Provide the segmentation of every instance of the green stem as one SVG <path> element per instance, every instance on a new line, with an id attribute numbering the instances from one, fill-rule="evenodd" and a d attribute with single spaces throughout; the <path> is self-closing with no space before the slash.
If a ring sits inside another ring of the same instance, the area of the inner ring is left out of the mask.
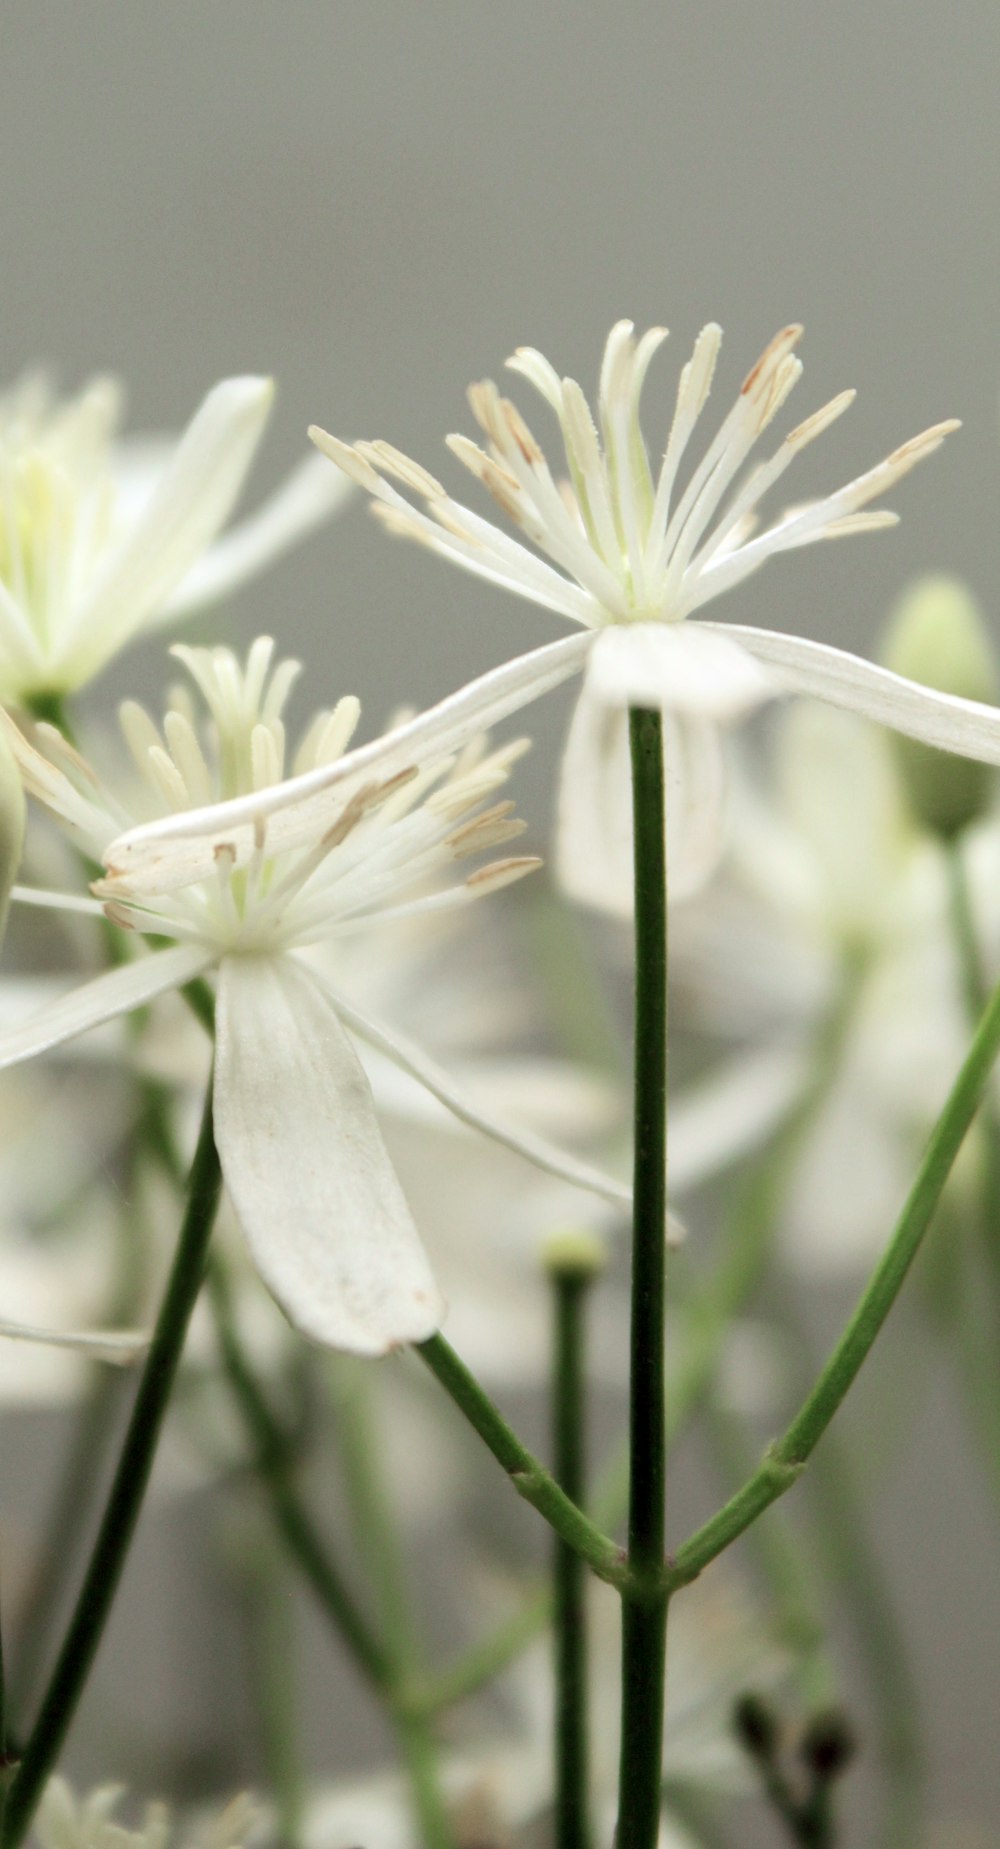
<path id="1" fill-rule="evenodd" d="M 592 1522 L 563 1491 L 536 1457 L 522 1444 L 478 1382 L 440 1333 L 416 1346 L 415 1350 L 507 1473 L 515 1489 L 586 1562 L 599 1577 L 615 1585 L 622 1584 L 628 1570 L 621 1548 Z"/>
<path id="2" fill-rule="evenodd" d="M 659 1833 L 668 1596 L 664 1584 L 666 1453 L 664 1316 L 666 1271 L 667 917 L 663 728 L 660 712 L 630 711 L 635 903 L 634 1152 L 630 1359 L 628 1565 L 631 1584 L 624 1591 L 622 1637 L 622 1709 L 617 1849 L 653 1849 Z"/>
<path id="3" fill-rule="evenodd" d="M 981 1016 L 989 995 L 989 986 L 984 970 L 962 845 L 960 836 L 948 841 L 944 849 L 953 930 L 968 1024 L 973 1028 Z M 983 1113 L 983 1148 L 981 1154 L 982 1188 L 982 1230 L 984 1246 L 993 1269 L 995 1281 L 1000 1288 L 1000 1131 L 993 1108 Z"/>
<path id="4" fill-rule="evenodd" d="M 203 1278 L 207 1252 L 222 1183 L 214 1139 L 210 1090 L 188 1184 L 188 1199 L 175 1258 L 104 1515 L 77 1604 L 39 1714 L 8 1796 L 3 1841 L 5 1849 L 15 1849 L 29 1824 L 36 1803 L 68 1731 L 104 1631 L 137 1522 L 189 1322 Z"/>
<path id="5" fill-rule="evenodd" d="M 295 1489 L 286 1437 L 261 1391 L 239 1339 L 227 1279 L 219 1263 L 210 1267 L 209 1290 L 226 1376 L 256 1451 L 256 1466 L 269 1496 L 272 1515 L 284 1546 L 362 1672 L 378 1692 L 386 1696 L 393 1679 L 389 1657 L 332 1558 Z"/>
<path id="6" fill-rule="evenodd" d="M 437 1747 L 430 1716 L 408 1699 L 409 1685 L 420 1678 L 421 1655 L 393 1513 L 379 1465 L 380 1448 L 372 1420 L 369 1396 L 370 1378 L 356 1369 L 343 1367 L 338 1372 L 338 1424 L 347 1490 L 359 1544 L 378 1600 L 381 1626 L 393 1668 L 393 1682 L 389 1694 L 390 1712 L 407 1767 L 412 1804 L 422 1849 L 452 1849 L 452 1831 L 439 1773 Z"/>
<path id="7" fill-rule="evenodd" d="M 555 1849 L 586 1849 L 590 1839 L 588 1755 L 587 1646 L 584 1563 L 572 1547 L 556 1536 L 553 1565 L 556 1691 L 555 1743 Z M 593 1272 L 564 1269 L 553 1273 L 555 1348 L 553 1425 L 554 1473 L 560 1485 L 577 1506 L 583 1506 L 586 1492 L 584 1324 L 587 1294 Z"/>
<path id="8" fill-rule="evenodd" d="M 874 1272 L 845 1331 L 808 1398 L 781 1439 L 771 1447 L 754 1476 L 680 1549 L 666 1578 L 671 1589 L 692 1580 L 797 1480 L 814 1448 L 848 1392 L 897 1297 L 930 1222 L 959 1149 L 980 1102 L 1000 1045 L 1000 987 L 996 988 L 957 1079 L 933 1131 L 913 1185 L 886 1252 Z"/>
<path id="9" fill-rule="evenodd" d="M 290 1599 L 290 1588 L 282 1570 L 283 1562 L 270 1531 L 263 1535 L 258 1531 L 253 1538 L 253 1551 L 247 1567 L 250 1619 L 251 1658 L 261 1723 L 264 1768 L 269 1788 L 274 1791 L 280 1849 L 298 1849 L 302 1839 L 304 1775 L 297 1747 L 294 1613 Z"/>

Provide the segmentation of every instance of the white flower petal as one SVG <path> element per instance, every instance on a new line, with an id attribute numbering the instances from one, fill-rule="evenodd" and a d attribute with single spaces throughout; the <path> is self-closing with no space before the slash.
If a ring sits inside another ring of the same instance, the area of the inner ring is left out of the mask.
<path id="1" fill-rule="evenodd" d="M 571 724 L 560 772 L 556 865 L 560 882 L 573 899 L 623 918 L 631 917 L 633 908 L 632 805 L 628 714 L 625 708 L 607 705 L 592 693 L 588 672 Z M 667 711 L 664 716 L 668 892 L 672 902 L 689 896 L 705 883 L 718 861 L 725 837 L 725 770 L 719 731 L 710 719 Z"/>
<path id="2" fill-rule="evenodd" d="M 739 626 L 718 626 L 702 622 L 701 628 L 734 637 L 744 648 L 776 671 L 780 691 L 804 694 L 856 712 L 869 719 L 938 748 L 1000 766 L 1000 708 L 932 690 L 849 653 L 801 637 Z"/>
<path id="3" fill-rule="evenodd" d="M 327 997 L 307 969 L 293 958 L 229 957 L 221 964 L 217 1010 L 215 1097 L 216 1138 L 226 1183 L 258 1271 L 296 1328 L 319 1342 L 364 1356 L 381 1355 L 402 1344 L 427 1339 L 440 1324 L 444 1307 L 382 1140 L 367 1079 Z"/>
<path id="4" fill-rule="evenodd" d="M 668 1172 L 672 1194 L 694 1189 L 741 1157 L 755 1150 L 776 1130 L 796 1100 L 808 1074 L 808 1061 L 800 1048 L 777 1047 L 738 1054 L 670 1099 L 668 1115 Z"/>
<path id="5" fill-rule="evenodd" d="M 213 953 L 202 947 L 183 945 L 158 951 L 106 972 L 42 1007 L 38 1012 L 0 1032 L 0 1068 L 10 1066 L 41 1053 L 119 1015 L 142 1006 L 174 987 L 180 987 L 204 972 L 214 960 Z"/>
<path id="6" fill-rule="evenodd" d="M 461 1121 L 520 1154 L 533 1165 L 607 1201 L 631 1210 L 631 1190 L 628 1185 L 553 1147 L 548 1141 L 478 1108 L 434 1061 L 409 1040 L 359 1011 L 323 979 L 323 985 L 337 1011 L 350 1028 L 416 1078 Z"/>
<path id="7" fill-rule="evenodd" d="M 227 596 L 326 521 L 353 496 L 353 484 L 318 455 L 310 454 L 254 513 L 224 535 L 193 566 L 156 617 L 157 625 L 188 615 Z"/>
<path id="8" fill-rule="evenodd" d="M 771 675 L 726 633 L 688 622 L 616 624 L 599 632 L 587 671 L 593 695 L 613 705 L 669 709 L 729 723 L 781 691 Z"/>
<path id="9" fill-rule="evenodd" d="M 23 1324 L 0 1320 L 0 1338 L 25 1341 L 63 1348 L 85 1351 L 90 1358 L 107 1362 L 113 1365 L 127 1365 L 135 1361 L 149 1346 L 149 1333 L 142 1331 L 104 1331 L 60 1332 Z"/>
<path id="10" fill-rule="evenodd" d="M 207 395 L 176 449 L 168 467 L 73 623 L 80 637 L 73 670 L 92 671 L 142 627 L 151 612 L 158 608 L 217 534 L 230 513 L 252 459 L 269 412 L 273 391 L 270 380 L 248 377 L 223 381 Z"/>
<path id="11" fill-rule="evenodd" d="M 223 843 L 235 854 L 234 866 L 245 865 L 255 851 L 254 821 L 267 816 L 267 850 L 271 853 L 315 839 L 336 821 L 352 795 L 366 783 L 388 777 L 435 754 L 446 754 L 580 670 L 594 639 L 592 632 L 581 632 L 502 664 L 384 736 L 345 754 L 335 762 L 231 801 L 176 814 L 122 834 L 108 846 L 105 861 L 117 892 L 155 896 L 209 875 L 215 869 L 217 848 Z"/>

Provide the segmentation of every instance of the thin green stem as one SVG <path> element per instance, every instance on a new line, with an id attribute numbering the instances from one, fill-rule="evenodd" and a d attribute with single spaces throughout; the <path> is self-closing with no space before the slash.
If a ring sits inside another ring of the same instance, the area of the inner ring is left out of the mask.
<path id="1" fill-rule="evenodd" d="M 952 924 L 966 1014 L 970 1029 L 979 1020 L 989 996 L 989 986 L 984 970 L 961 836 L 948 840 L 944 847 Z M 982 1231 L 984 1247 L 993 1270 L 995 1283 L 1000 1289 L 1000 1128 L 993 1108 L 983 1112 L 983 1145 L 981 1153 L 982 1200 Z"/>
<path id="2" fill-rule="evenodd" d="M 209 1270 L 209 1292 L 226 1376 L 254 1446 L 256 1466 L 269 1497 L 272 1516 L 284 1546 L 359 1668 L 378 1692 L 386 1697 L 393 1683 L 391 1662 L 371 1623 L 361 1609 L 295 1488 L 287 1438 L 259 1387 L 237 1331 L 227 1279 L 221 1265 L 216 1263 Z"/>
<path id="3" fill-rule="evenodd" d="M 15 1849 L 28 1826 L 45 1781 L 61 1749 L 98 1648 L 126 1560 L 152 1468 L 156 1448 L 191 1315 L 202 1281 L 222 1182 L 214 1140 L 210 1089 L 188 1184 L 188 1198 L 176 1254 L 100 1529 L 75 1609 L 36 1722 L 8 1796 L 3 1839 L 4 1849 Z"/>
<path id="4" fill-rule="evenodd" d="M 586 1849 L 590 1839 L 589 1812 L 586 1592 L 584 1562 L 560 1536 L 555 1537 L 553 1569 L 556 1693 L 555 1736 L 555 1849 Z M 586 1489 L 584 1324 L 591 1271 L 556 1270 L 553 1275 L 554 1335 L 553 1453 L 555 1478 L 577 1506 L 584 1506 Z"/>
<path id="5" fill-rule="evenodd" d="M 615 1585 L 621 1585 L 628 1571 L 622 1549 L 590 1520 L 563 1491 L 536 1457 L 523 1445 L 473 1375 L 440 1333 L 415 1347 L 415 1352 L 433 1373 L 458 1408 L 507 1473 L 515 1489 L 586 1562 L 599 1577 Z"/>
<path id="6" fill-rule="evenodd" d="M 253 1553 L 247 1565 L 249 1603 L 251 1659 L 261 1725 L 264 1769 L 269 1787 L 274 1792 L 280 1849 L 298 1849 L 302 1836 L 305 1778 L 297 1743 L 296 1665 L 294 1611 L 290 1596 L 291 1590 L 272 1534 L 253 1536 Z"/>
<path id="7" fill-rule="evenodd" d="M 393 1669 L 393 1684 L 389 1697 L 390 1712 L 407 1767 L 413 1811 L 423 1849 L 452 1849 L 452 1830 L 439 1774 L 437 1745 L 430 1716 L 407 1699 L 396 1699 L 395 1690 L 407 1691 L 421 1673 L 421 1648 L 409 1595 L 394 1514 L 380 1467 L 380 1449 L 371 1414 L 369 1373 L 346 1367 L 337 1370 L 338 1426 L 347 1492 L 358 1540 L 378 1601 L 380 1621 Z"/>
<path id="8" fill-rule="evenodd" d="M 659 1834 L 668 1597 L 664 1584 L 666 1469 L 665 1375 L 667 1011 L 667 886 L 662 715 L 657 711 L 630 711 L 635 913 L 634 1117 L 633 1215 L 630 1346 L 628 1563 L 630 1584 L 624 1593 L 622 1631 L 622 1710 L 617 1849 L 653 1849 Z"/>
<path id="9" fill-rule="evenodd" d="M 957 1079 L 933 1131 L 896 1229 L 844 1332 L 808 1398 L 781 1439 L 771 1447 L 754 1476 L 680 1549 L 667 1576 L 671 1589 L 693 1579 L 799 1477 L 812 1452 L 858 1374 L 899 1293 L 929 1225 L 959 1149 L 980 1102 L 1000 1046 L 1000 987 L 996 988 Z"/>

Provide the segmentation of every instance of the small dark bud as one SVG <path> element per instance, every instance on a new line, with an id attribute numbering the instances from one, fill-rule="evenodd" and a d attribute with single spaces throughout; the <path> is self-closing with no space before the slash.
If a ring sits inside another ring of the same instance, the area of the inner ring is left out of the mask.
<path id="1" fill-rule="evenodd" d="M 766 1763 L 772 1762 L 778 1746 L 780 1728 L 777 1715 L 763 1697 L 749 1690 L 736 1701 L 733 1712 L 733 1724 L 740 1742 L 753 1757 Z"/>
<path id="2" fill-rule="evenodd" d="M 837 1710 L 815 1715 L 806 1728 L 800 1747 L 800 1756 L 817 1781 L 825 1786 L 840 1776 L 855 1755 L 857 1744 L 853 1730 L 845 1715 Z"/>

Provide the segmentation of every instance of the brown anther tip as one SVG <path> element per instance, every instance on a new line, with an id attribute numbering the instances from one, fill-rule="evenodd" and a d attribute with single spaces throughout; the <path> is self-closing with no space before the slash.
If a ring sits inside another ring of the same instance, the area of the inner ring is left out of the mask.
<path id="1" fill-rule="evenodd" d="M 752 391 L 763 371 L 773 363 L 778 355 L 788 352 L 801 337 L 804 331 L 804 324 L 789 324 L 777 333 L 745 378 L 741 390 L 741 395 L 746 395 Z"/>

